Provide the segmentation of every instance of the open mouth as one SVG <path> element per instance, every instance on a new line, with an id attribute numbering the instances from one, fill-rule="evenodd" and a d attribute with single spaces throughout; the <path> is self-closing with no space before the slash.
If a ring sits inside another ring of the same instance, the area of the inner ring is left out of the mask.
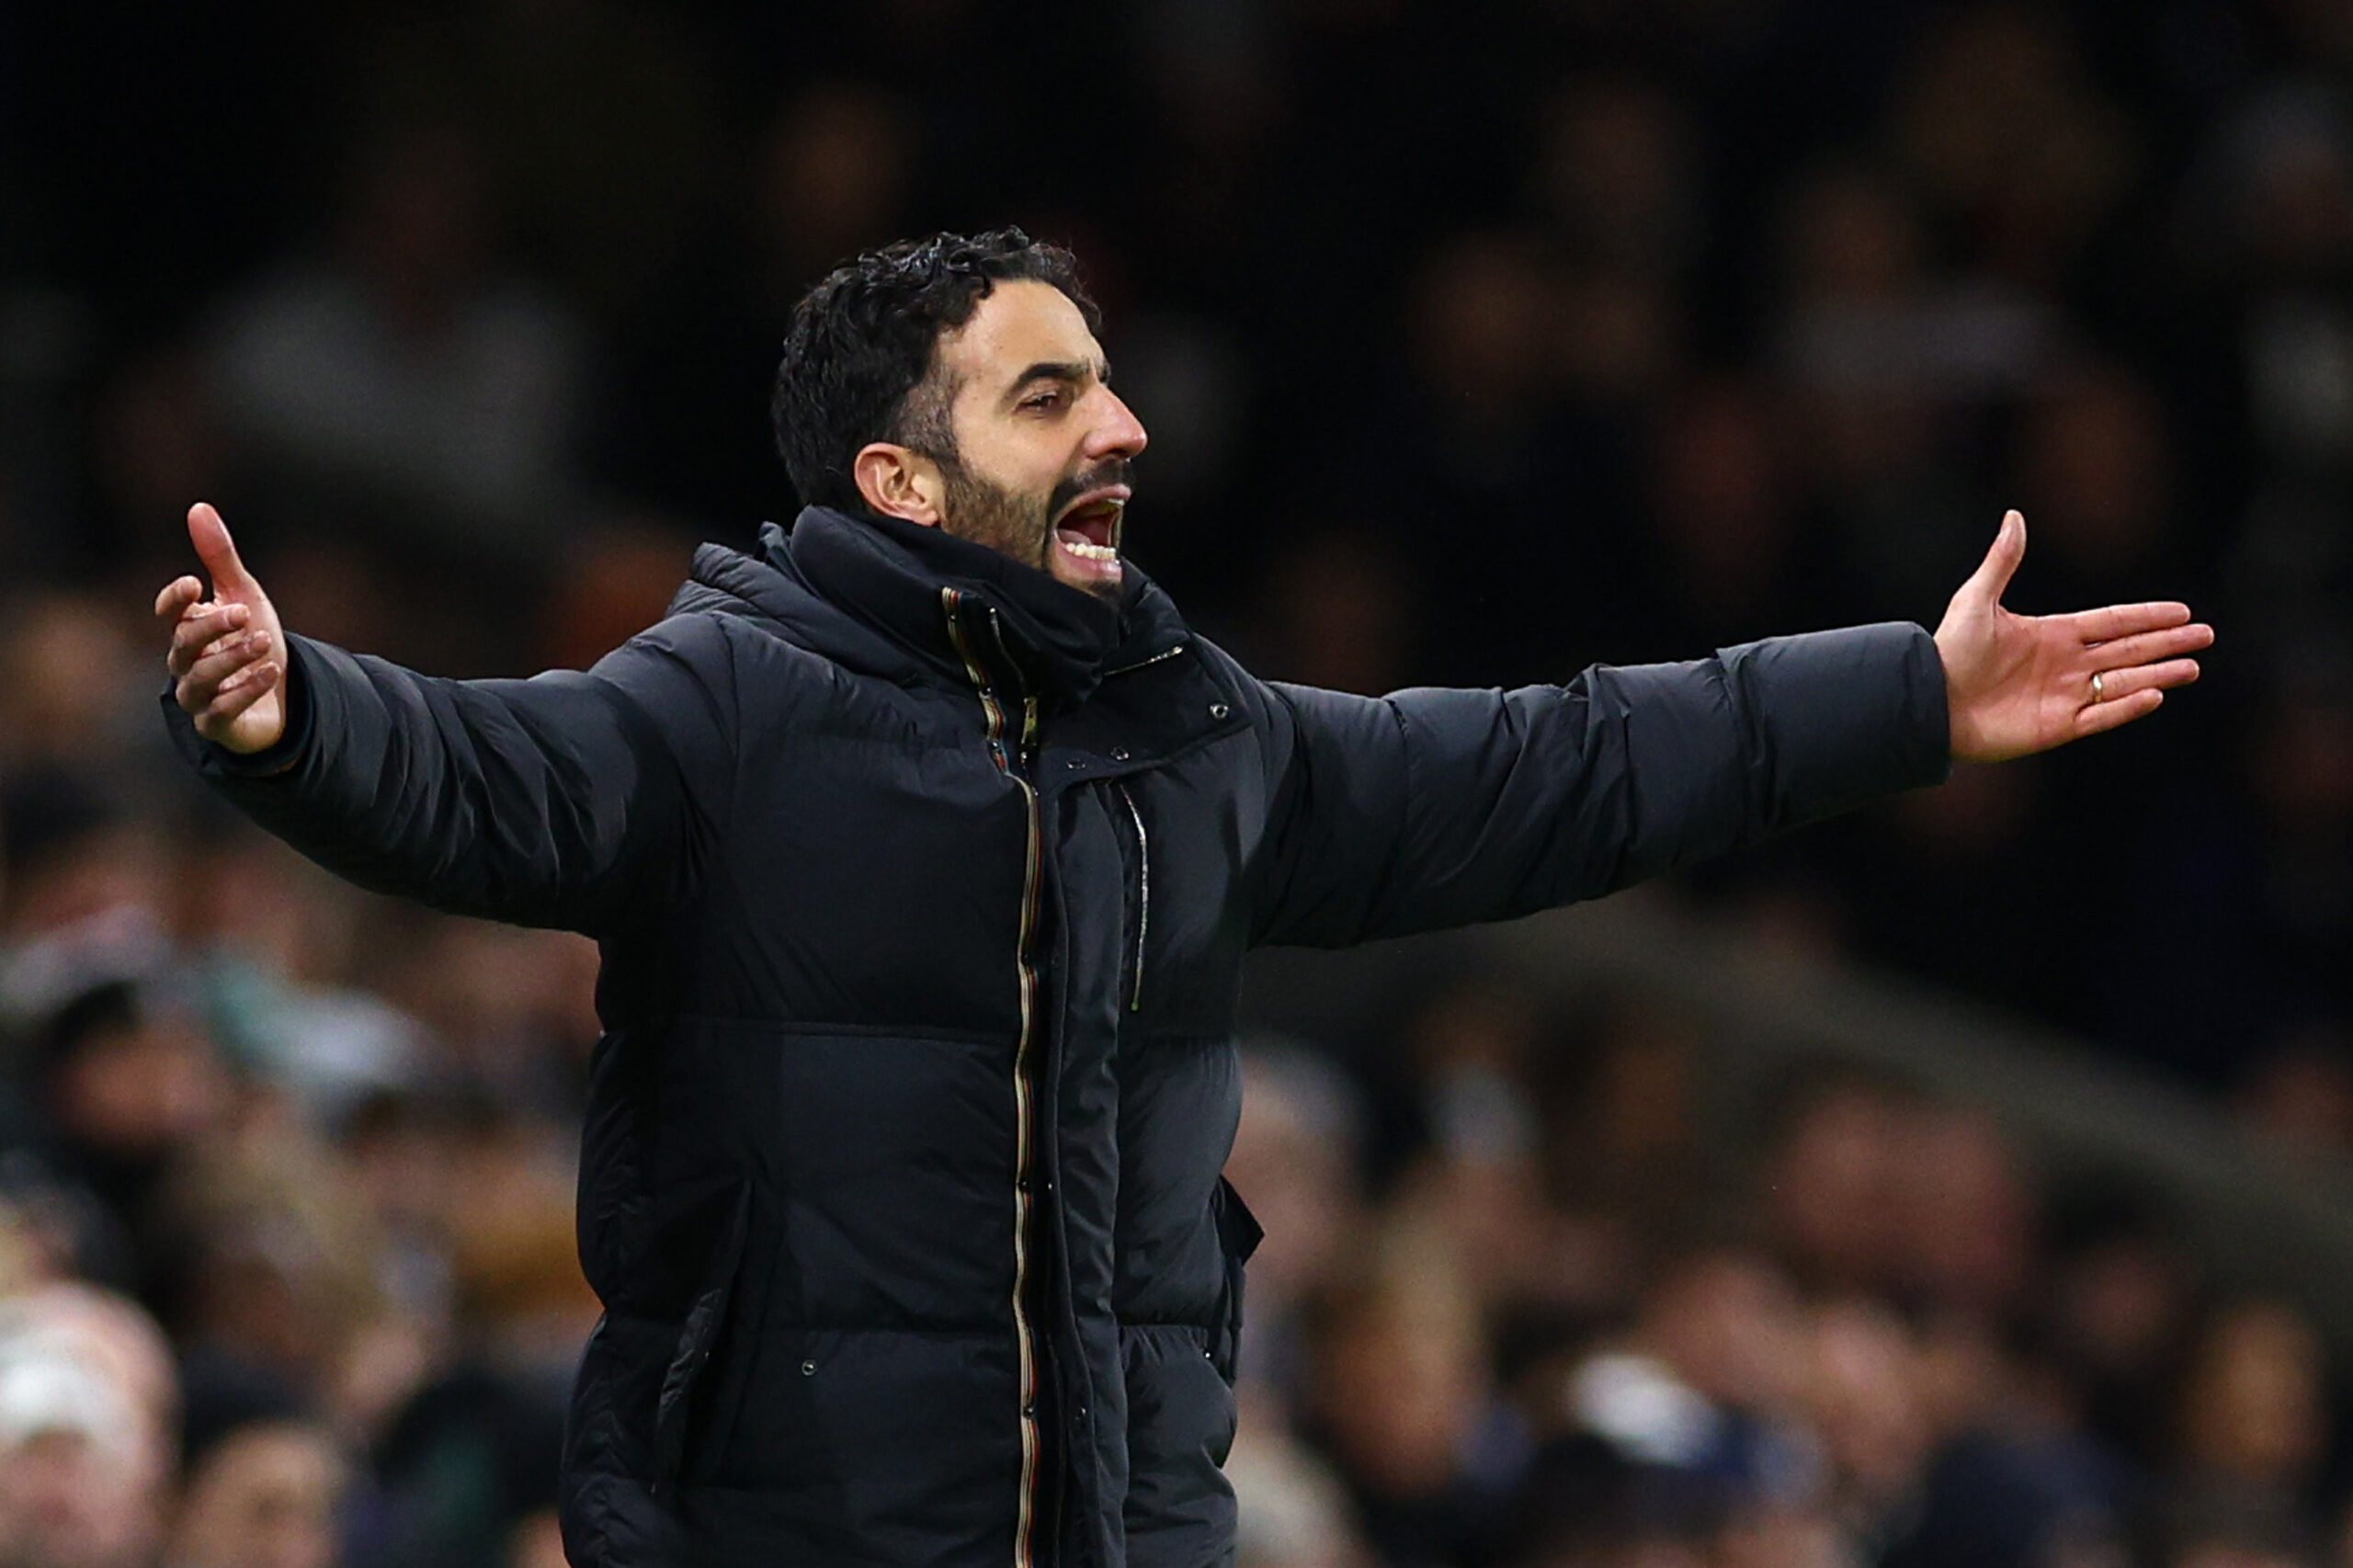
<path id="1" fill-rule="evenodd" d="M 1090 492 L 1074 500 L 1054 521 L 1053 533 L 1059 547 L 1076 561 L 1099 568 L 1117 562 L 1121 519 L 1130 491 L 1123 484 Z"/>

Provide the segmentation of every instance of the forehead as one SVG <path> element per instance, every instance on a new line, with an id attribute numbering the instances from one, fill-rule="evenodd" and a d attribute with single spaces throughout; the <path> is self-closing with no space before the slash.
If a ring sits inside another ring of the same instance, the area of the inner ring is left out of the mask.
<path id="1" fill-rule="evenodd" d="M 997 390 L 1032 366 L 1043 363 L 1099 364 L 1103 354 L 1076 305 L 1056 287 L 1037 280 L 1018 279 L 997 283 L 963 326 L 940 339 L 940 361 L 961 386 Z"/>

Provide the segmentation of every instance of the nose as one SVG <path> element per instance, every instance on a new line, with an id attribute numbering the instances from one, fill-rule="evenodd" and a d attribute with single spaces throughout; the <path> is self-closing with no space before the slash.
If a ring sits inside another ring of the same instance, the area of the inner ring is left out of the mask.
<path id="1" fill-rule="evenodd" d="M 1107 386 L 1099 389 L 1105 406 L 1089 436 L 1086 450 L 1090 462 L 1113 459 L 1131 460 L 1143 450 L 1148 443 L 1147 432 L 1126 403 Z"/>

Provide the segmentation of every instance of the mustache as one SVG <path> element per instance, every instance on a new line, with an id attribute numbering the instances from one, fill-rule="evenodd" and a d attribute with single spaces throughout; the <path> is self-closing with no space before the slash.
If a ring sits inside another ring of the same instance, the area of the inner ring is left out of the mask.
<path id="1" fill-rule="evenodd" d="M 1131 483 L 1131 464 L 1127 459 L 1112 459 L 1078 472 L 1056 486 L 1049 497 L 1047 514 L 1049 518 L 1057 517 L 1070 502 L 1088 492 L 1114 485 Z"/>

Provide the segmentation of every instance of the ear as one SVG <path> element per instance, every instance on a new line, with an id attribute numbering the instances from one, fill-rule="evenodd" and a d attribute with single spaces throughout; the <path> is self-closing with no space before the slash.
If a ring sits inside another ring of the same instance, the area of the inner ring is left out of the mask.
<path id="1" fill-rule="evenodd" d="M 898 517 L 923 526 L 938 527 L 944 517 L 945 483 L 936 461 L 912 449 L 892 443 L 873 442 L 861 449 L 853 460 L 852 478 L 869 507 L 878 514 Z"/>

